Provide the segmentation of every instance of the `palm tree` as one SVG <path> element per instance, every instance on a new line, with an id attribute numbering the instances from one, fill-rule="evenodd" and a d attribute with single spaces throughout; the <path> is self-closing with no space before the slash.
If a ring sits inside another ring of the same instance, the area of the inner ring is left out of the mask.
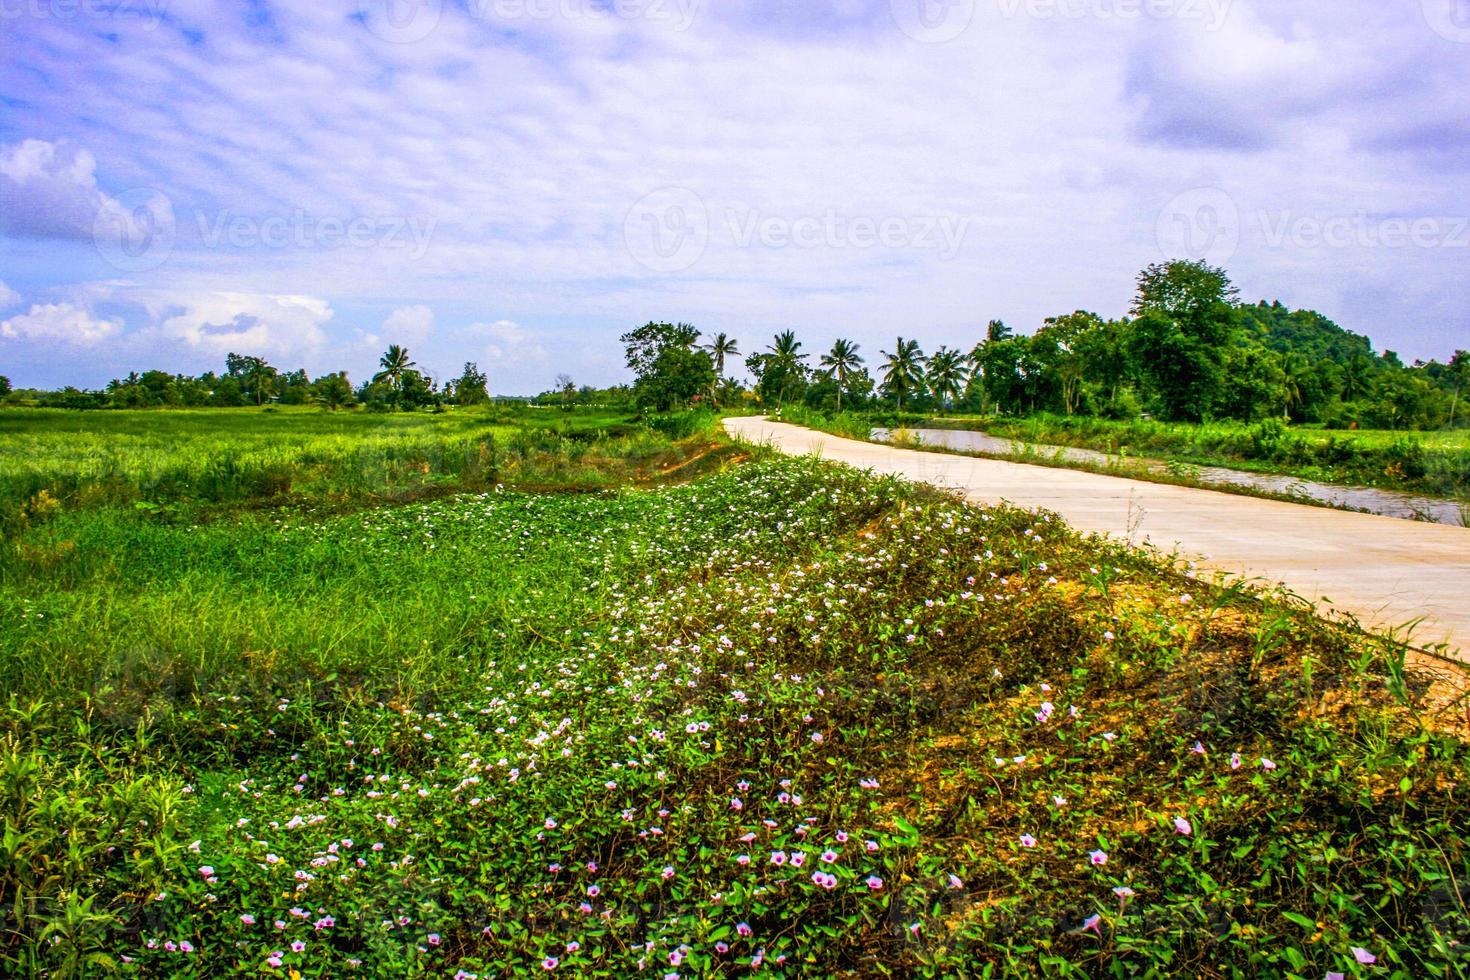
<path id="1" fill-rule="evenodd" d="M 1291 352 L 1283 357 L 1281 364 L 1283 374 L 1284 400 L 1284 419 L 1289 422 L 1291 418 L 1291 410 L 1300 405 L 1303 400 L 1302 384 L 1310 371 L 1311 365 L 1302 354 Z"/>
<path id="2" fill-rule="evenodd" d="M 905 341 L 900 335 L 893 353 L 881 352 L 886 359 L 883 369 L 885 387 L 896 399 L 898 411 L 902 412 L 904 394 L 923 388 L 923 367 L 926 361 L 917 341 Z"/>
<path id="3" fill-rule="evenodd" d="M 402 391 L 405 374 L 417 365 L 410 358 L 408 349 L 395 344 L 390 346 L 380 359 L 381 370 L 372 379 L 373 384 L 386 383 L 394 395 L 395 404 Z"/>
<path id="4" fill-rule="evenodd" d="M 847 385 L 849 376 L 863 364 L 863 359 L 858 355 L 859 345 L 840 338 L 835 341 L 831 350 L 820 357 L 820 363 L 828 377 L 834 377 L 838 385 L 837 398 L 837 411 L 841 412 L 843 390 Z"/>
<path id="5" fill-rule="evenodd" d="M 717 378 L 723 378 L 725 371 L 726 357 L 739 355 L 738 345 L 736 340 L 721 332 L 708 344 L 704 345 L 702 349 L 709 353 L 714 363 Z"/>
<path id="6" fill-rule="evenodd" d="M 960 351 L 941 346 L 929 359 L 927 380 L 931 391 L 944 407 L 948 407 L 953 399 L 958 398 L 964 391 L 967 379 L 964 356 Z"/>
<path id="7" fill-rule="evenodd" d="M 778 410 L 784 403 L 785 396 L 793 376 L 802 375 L 805 369 L 804 361 L 807 356 L 798 353 L 803 344 L 796 339 L 793 331 L 788 330 L 775 335 L 773 344 L 768 346 L 770 365 L 780 372 L 779 376 L 783 381 L 778 397 Z"/>

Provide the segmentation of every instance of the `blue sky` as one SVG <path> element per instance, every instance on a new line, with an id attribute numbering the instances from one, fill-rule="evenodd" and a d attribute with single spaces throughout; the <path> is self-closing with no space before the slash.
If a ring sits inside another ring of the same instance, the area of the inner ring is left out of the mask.
<path id="1" fill-rule="evenodd" d="M 738 337 L 747 353 L 789 327 L 814 351 L 845 335 L 873 357 L 899 334 L 968 348 L 993 317 L 1029 333 L 1047 316 L 1082 308 L 1121 315 L 1140 267 L 1170 257 L 1203 257 L 1228 267 L 1244 295 L 1314 308 L 1411 360 L 1470 346 L 1470 0 L 832 0 L 810 3 L 698 0 L 0 0 L 0 371 L 22 385 L 98 385 L 131 369 L 218 370 L 227 351 L 264 354 L 280 367 L 365 375 L 386 343 L 403 343 L 441 379 L 478 360 L 498 393 L 538 392 L 561 371 L 592 385 L 624 380 L 618 333 L 651 319 L 681 320 Z"/>

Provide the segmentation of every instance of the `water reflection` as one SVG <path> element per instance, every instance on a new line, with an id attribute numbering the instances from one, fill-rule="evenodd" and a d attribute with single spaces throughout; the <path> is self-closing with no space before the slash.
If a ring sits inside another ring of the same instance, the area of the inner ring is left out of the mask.
<path id="1" fill-rule="evenodd" d="M 1396 518 L 1428 520 L 1454 526 L 1462 525 L 1461 505 L 1455 501 L 1388 490 L 1327 484 L 1287 476 L 1245 472 L 1223 467 L 1190 465 L 1188 474 L 1204 485 L 1248 487 Z M 1120 456 L 1087 449 L 1036 444 L 996 437 L 980 431 L 933 429 L 903 429 L 904 437 L 922 446 L 1009 456 L 1024 453 L 1106 467 L 1125 467 L 1163 473 L 1170 471 L 1170 464 L 1162 460 Z M 892 442 L 892 430 L 875 427 L 871 436 L 875 441 Z"/>

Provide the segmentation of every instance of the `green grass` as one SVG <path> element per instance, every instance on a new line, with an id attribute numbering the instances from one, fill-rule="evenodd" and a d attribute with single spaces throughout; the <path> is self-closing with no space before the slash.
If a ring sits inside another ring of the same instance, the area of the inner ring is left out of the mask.
<path id="1" fill-rule="evenodd" d="M 1233 422 L 1197 424 L 1166 423 L 1149 420 L 1115 421 L 1091 417 L 1040 415 L 1025 418 L 897 415 L 890 413 L 847 413 L 834 417 L 799 409 L 786 412 L 790 420 L 854 438 L 866 438 L 872 427 L 921 427 L 977 430 L 1026 443 L 1084 448 L 1125 456 L 1144 457 L 1188 465 L 1224 466 L 1249 471 L 1287 475 L 1320 482 L 1380 488 L 1470 500 L 1470 430 L 1439 432 L 1408 432 L 1327 430 L 1269 422 L 1252 425 Z"/>
<path id="2" fill-rule="evenodd" d="M 931 491 L 805 459 L 748 462 L 699 437 L 664 447 L 663 465 L 643 469 L 632 442 L 598 441 L 607 480 L 706 473 L 692 483 L 580 493 L 477 492 L 337 513 L 251 504 L 194 524 L 106 500 L 36 513 L 0 554 L 0 669 L 12 695 L 0 726 L 0 974 L 314 977 L 520 975 L 623 976 L 769 976 L 1141 975 L 1460 976 L 1467 968 L 1470 811 L 1458 797 L 1470 773 L 1462 722 L 1391 645 L 1322 621 L 1289 600 L 1200 581 L 1147 555 L 1075 534 L 1045 514 L 971 507 Z M 541 463 L 542 489 L 589 489 L 585 474 Z M 1355 964 L 1353 946 L 1379 957 L 1372 969 Z"/>

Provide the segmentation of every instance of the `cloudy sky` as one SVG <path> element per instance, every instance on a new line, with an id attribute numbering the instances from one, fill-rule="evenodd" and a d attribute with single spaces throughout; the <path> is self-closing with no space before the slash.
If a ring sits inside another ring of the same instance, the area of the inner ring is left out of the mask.
<path id="1" fill-rule="evenodd" d="M 1470 0 L 388 0 L 0 0 L 0 370 L 20 385 L 99 385 L 129 369 L 218 370 L 227 351 L 264 354 L 280 367 L 367 374 L 385 343 L 400 342 L 441 379 L 476 359 L 502 394 L 541 391 L 563 370 L 585 384 L 624 380 L 617 334 L 653 318 L 734 334 L 748 353 L 789 327 L 817 350 L 846 335 L 873 357 L 899 333 L 967 348 L 993 317 L 1029 333 L 1047 316 L 1080 308 L 1121 315 L 1140 267 L 1169 257 L 1204 257 L 1229 269 L 1244 295 L 1314 308 L 1407 358 L 1445 356 L 1470 338 Z"/>

